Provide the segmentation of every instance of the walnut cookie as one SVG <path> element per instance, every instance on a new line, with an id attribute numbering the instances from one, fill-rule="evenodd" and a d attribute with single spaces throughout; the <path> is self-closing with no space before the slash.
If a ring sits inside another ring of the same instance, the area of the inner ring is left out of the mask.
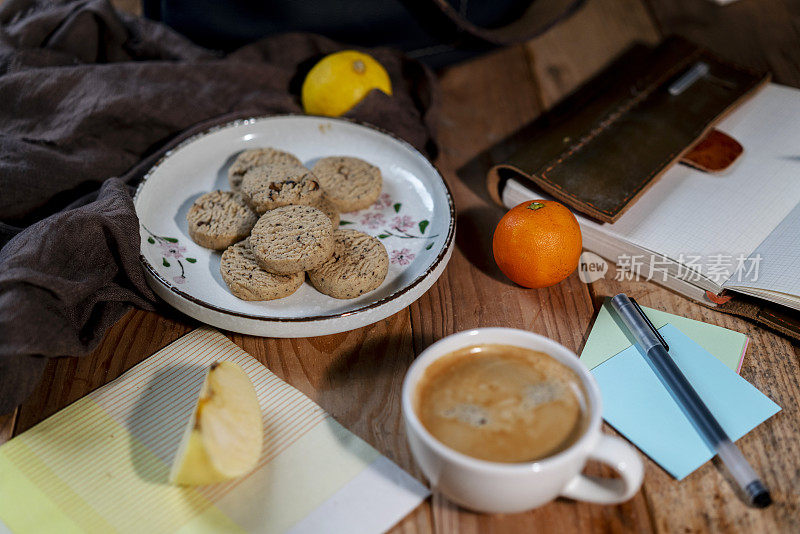
<path id="1" fill-rule="evenodd" d="M 274 274 L 261 269 L 257 263 L 248 238 L 238 243 L 227 248 L 221 257 L 220 266 L 220 274 L 234 296 L 247 301 L 262 301 L 278 299 L 291 295 L 303 284 L 305 277 L 303 272 L 286 275 Z"/>
<path id="2" fill-rule="evenodd" d="M 279 164 L 302 165 L 302 163 L 297 157 L 290 153 L 268 147 L 262 148 L 245 150 L 239 154 L 230 167 L 228 171 L 228 179 L 232 190 L 239 191 L 245 172 L 255 167 L 267 165 Z"/>
<path id="3" fill-rule="evenodd" d="M 186 216 L 189 234 L 192 240 L 203 247 L 217 250 L 221 250 L 243 239 L 249 235 L 258 218 L 257 214 L 251 210 L 240 193 L 225 191 L 214 191 L 200 196 L 190 208 Z"/>
<path id="4" fill-rule="evenodd" d="M 255 167 L 245 173 L 241 186 L 241 191 L 246 201 L 251 208 L 260 214 L 279 207 L 291 205 L 312 205 L 318 203 L 322 198 L 322 192 L 318 182 L 312 173 L 302 166 L 294 165 L 279 164 Z"/>
<path id="5" fill-rule="evenodd" d="M 384 246 L 378 239 L 356 230 L 335 230 L 334 235 L 335 242 L 332 257 L 319 267 L 308 272 L 309 279 L 315 288 L 326 295 L 341 299 L 349 299 L 356 298 L 379 287 L 387 275 L 389 263 L 388 255 Z"/>
<path id="6" fill-rule="evenodd" d="M 382 186 L 382 176 L 379 168 L 363 160 L 353 157 L 336 156 L 321 159 L 314 166 L 312 171 L 323 190 L 323 197 L 341 212 L 351 212 L 367 208 L 377 200 L 380 194 Z"/>
<path id="7" fill-rule="evenodd" d="M 267 212 L 258 221 L 252 231 L 250 240 L 256 260 L 261 268 L 276 274 L 289 274 L 317 268 L 331 256 L 334 244 L 332 223 L 328 216 L 318 209 L 308 206 L 284 206 Z"/>

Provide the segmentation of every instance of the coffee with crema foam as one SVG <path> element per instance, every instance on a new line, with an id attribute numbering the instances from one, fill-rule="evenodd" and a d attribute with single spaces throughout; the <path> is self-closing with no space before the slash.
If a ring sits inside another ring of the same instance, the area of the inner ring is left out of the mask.
<path id="1" fill-rule="evenodd" d="M 545 353 L 519 347 L 495 344 L 485 344 L 460 349 L 437 360 L 427 368 L 416 389 L 415 410 L 424 427 L 438 440 L 455 450 L 475 458 L 491 461 L 512 463 L 533 461 L 548 457 L 568 448 L 582 435 L 587 425 L 585 393 L 578 375 L 567 366 Z"/>

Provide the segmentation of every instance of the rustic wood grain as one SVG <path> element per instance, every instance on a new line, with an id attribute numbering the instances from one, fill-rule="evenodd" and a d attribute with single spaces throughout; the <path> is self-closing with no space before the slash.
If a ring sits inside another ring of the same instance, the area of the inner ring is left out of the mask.
<path id="1" fill-rule="evenodd" d="M 404 375 L 414 356 L 408 309 L 375 324 L 343 334 L 301 339 L 273 339 L 227 333 L 231 339 L 276 374 L 312 398 L 345 426 L 413 475 L 422 478 L 412 459 L 406 441 L 400 410 L 400 388 Z M 86 357 L 52 360 L 47 366 L 43 380 L 29 400 L 20 407 L 16 433 L 22 432 L 98 387 L 115 378 L 147 357 L 199 325 L 195 321 L 164 308 L 160 313 L 132 310 L 110 330 L 98 348 Z M 433 529 L 429 503 L 424 503 L 397 526 L 398 532 L 429 532 Z"/>
<path id="2" fill-rule="evenodd" d="M 537 290 L 524 289 L 513 284 L 500 273 L 492 260 L 491 234 L 503 212 L 489 203 L 483 184 L 486 172 L 464 171 L 464 165 L 479 153 L 536 117 L 540 112 L 537 89 L 524 47 L 513 47 L 447 70 L 441 77 L 443 104 L 440 136 L 442 152 L 438 165 L 453 192 L 458 212 L 457 246 L 449 265 L 439 282 L 410 308 L 416 352 L 420 351 L 436 339 L 453 332 L 481 326 L 505 326 L 526 329 L 548 336 L 577 351 L 584 342 L 588 325 L 594 312 L 586 286 L 574 275 L 552 288 Z M 603 530 L 620 531 L 633 527 L 642 532 L 649 531 L 650 520 L 645 499 L 640 495 L 623 505 L 602 507 L 560 500 L 531 512 L 513 515 L 489 515 L 472 513 L 454 506 L 439 495 L 433 497 L 434 524 L 437 532 L 569 532 Z M 589 473 L 609 475 L 607 470 L 592 465 Z"/>
<path id="3" fill-rule="evenodd" d="M 498 52 L 446 71 L 441 76 L 443 104 L 440 134 L 442 153 L 437 164 L 453 193 L 457 210 L 456 248 L 447 270 L 437 284 L 410 308 L 417 352 L 446 334 L 479 326 L 503 325 L 528 329 L 553 336 L 574 350 L 581 345 L 584 333 L 581 324 L 592 313 L 586 289 L 574 275 L 563 283 L 545 290 L 526 290 L 510 282 L 495 265 L 491 249 L 492 233 L 503 212 L 488 200 L 485 191 L 485 169 L 471 169 L 466 173 L 462 167 L 477 154 L 537 116 L 540 111 L 535 98 L 536 90 L 524 52 L 520 46 Z"/>
<path id="4" fill-rule="evenodd" d="M 384 454 L 410 472 L 417 474 L 407 446 L 400 410 L 400 388 L 403 377 L 414 356 L 408 309 L 367 327 L 344 333 L 304 339 L 268 339 L 231 333 L 231 339 L 277 374 L 313 399 L 347 428 L 367 441 Z"/>
<path id="5" fill-rule="evenodd" d="M 746 505 L 735 489 L 735 484 L 718 461 L 709 462 L 679 483 L 646 456 L 645 490 L 658 531 L 664 532 L 800 532 L 800 470 L 797 466 L 797 459 L 800 455 L 800 424 L 800 390 L 796 385 L 800 370 L 800 360 L 797 348 L 788 340 L 765 330 L 743 319 L 708 309 L 647 281 L 615 281 L 616 269 L 612 266 L 605 278 L 591 285 L 596 308 L 601 305 L 604 298 L 622 292 L 634 297 L 642 305 L 746 333 L 750 341 L 740 374 L 784 409 L 737 442 L 743 453 L 771 490 L 775 504 L 766 510 L 753 509 Z"/>
<path id="6" fill-rule="evenodd" d="M 0 415 L 0 444 L 4 443 L 12 437 L 14 432 L 14 427 L 16 422 L 17 414 L 16 408 L 14 411 L 8 414 Z"/>
<path id="7" fill-rule="evenodd" d="M 614 282 L 612 269 L 606 278 L 591 286 L 595 309 L 599 308 L 603 298 L 623 291 L 637 298 L 642 304 L 746 333 L 752 339 L 741 374 L 785 409 L 739 441 L 742 450 L 771 488 L 776 505 L 765 511 L 751 509 L 741 500 L 724 469 L 715 461 L 707 464 L 681 482 L 676 481 L 653 462 L 646 458 L 646 477 L 642 493 L 646 498 L 655 528 L 661 532 L 733 532 L 738 531 L 781 532 L 798 531 L 800 472 L 794 464 L 798 454 L 798 389 L 785 384 L 794 384 L 799 373 L 797 351 L 790 342 L 741 319 L 710 310 L 649 282 Z M 590 1 L 585 10 L 566 24 L 528 44 L 527 48 L 542 94 L 543 105 L 550 106 L 589 78 L 636 39 L 653 43 L 659 38 L 656 28 L 645 21 L 643 9 L 634 2 L 616 2 L 612 0 Z M 800 72 L 797 62 L 800 50 L 796 42 L 793 55 L 780 54 L 780 47 L 765 45 L 763 52 L 748 35 L 744 40 L 750 44 L 745 53 L 737 47 L 728 57 L 753 67 L 763 66 L 764 62 L 789 66 L 788 73 L 780 73 L 775 79 L 790 81 Z M 735 13 L 721 23 L 719 17 L 705 19 L 730 41 L 732 23 L 763 28 L 765 22 L 778 15 L 782 10 L 754 9 L 755 2 L 743 1 L 751 18 Z M 721 10 L 709 2 L 685 1 L 650 2 L 655 11 L 676 13 L 676 6 L 718 14 Z M 702 44 L 713 45 L 713 40 L 697 38 L 704 36 L 687 34 Z M 684 27 L 692 28 L 693 16 L 680 19 Z M 781 38 L 797 39 L 798 33 L 785 30 Z M 639 22 L 619 25 L 627 17 L 635 17 Z M 784 20 L 777 31 L 785 26 L 792 23 Z M 603 28 L 615 28 L 611 33 Z"/>
<path id="8" fill-rule="evenodd" d="M 303 339 L 267 339 L 230 333 L 231 339 L 282 378 L 312 398 L 343 425 L 414 476 L 423 481 L 420 471 L 410 455 L 401 414 L 401 387 L 403 378 L 414 357 L 409 311 L 406 309 L 386 319 L 363 328 L 339 334 Z M 426 502 L 396 527 L 399 532 L 430 532 L 432 527 L 429 504 Z"/>
<path id="9" fill-rule="evenodd" d="M 542 107 L 549 108 L 605 67 L 617 56 L 637 41 L 650 44 L 658 43 L 660 36 L 646 9 L 639 0 L 588 0 L 585 7 L 568 20 L 528 43 L 526 49 L 540 89 Z"/>
<path id="10" fill-rule="evenodd" d="M 443 335 L 478 326 L 508 326 L 528 329 L 552 337 L 575 351 L 582 349 L 594 315 L 604 296 L 625 290 L 645 305 L 744 332 L 752 337 L 742 374 L 785 409 L 739 441 L 743 451 L 771 487 L 777 505 L 763 512 L 744 507 L 719 465 L 709 463 L 679 483 L 648 459 L 644 489 L 625 505 L 605 507 L 558 500 L 530 513 L 503 516 L 473 514 L 435 495 L 395 527 L 394 532 L 512 533 L 517 532 L 739 532 L 800 532 L 800 471 L 794 463 L 800 452 L 800 393 L 797 386 L 800 351 L 785 340 L 745 321 L 698 306 L 649 282 L 615 282 L 610 275 L 588 288 L 574 276 L 547 290 L 525 290 L 508 282 L 497 269 L 491 257 L 491 232 L 503 212 L 486 201 L 481 166 L 467 166 L 478 154 L 537 116 L 591 76 L 634 41 L 656 42 L 660 32 L 639 0 L 591 0 L 574 18 L 524 46 L 513 47 L 446 70 L 441 77 L 443 107 L 440 127 L 442 154 L 437 163 L 453 193 L 458 211 L 457 245 L 448 269 L 430 291 L 407 309 L 374 325 L 338 335 L 301 339 L 268 339 L 229 333 L 230 338 L 288 382 L 310 396 L 348 428 L 418 478 L 422 478 L 409 453 L 400 416 L 400 387 L 404 373 L 416 354 Z M 678 31 L 725 56 L 751 66 L 773 68 L 778 81 L 800 85 L 797 8 L 787 0 L 742 1 L 721 9 L 701 0 L 649 0 L 663 31 Z M 0 443 L 12 432 L 19 433 L 120 374 L 196 326 L 194 321 L 164 308 L 159 313 L 132 311 L 110 330 L 98 349 L 86 357 L 52 360 L 36 393 L 11 417 L 0 418 Z M 586 472 L 608 476 L 608 470 L 591 464 Z"/>
<path id="11" fill-rule="evenodd" d="M 62 358 L 50 360 L 45 370 L 42 380 L 32 395 L 18 410 L 18 420 L 15 434 L 22 432 L 97 388 L 116 378 L 124 372 L 195 327 L 195 322 L 175 312 L 165 309 L 162 315 L 133 309 L 109 330 L 98 348 L 90 354 L 81 358 Z"/>
<path id="12" fill-rule="evenodd" d="M 646 0 L 663 34 L 676 33 L 707 47 L 720 56 L 754 69 L 771 71 L 775 82 L 800 87 L 800 4 L 795 0 L 741 0 L 725 6 L 720 6 L 710 1 L 684 0 Z"/>

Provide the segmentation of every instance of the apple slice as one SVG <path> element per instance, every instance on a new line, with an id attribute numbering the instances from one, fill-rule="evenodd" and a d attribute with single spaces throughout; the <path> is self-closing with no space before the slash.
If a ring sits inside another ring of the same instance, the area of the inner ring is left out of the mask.
<path id="1" fill-rule="evenodd" d="M 242 476 L 254 468 L 260 456 L 263 432 L 260 406 L 252 382 L 239 365 L 228 361 L 211 364 L 200 391 L 195 410 L 189 421 L 175 457 L 170 476 L 170 482 L 179 485 L 203 485 L 221 482 Z"/>

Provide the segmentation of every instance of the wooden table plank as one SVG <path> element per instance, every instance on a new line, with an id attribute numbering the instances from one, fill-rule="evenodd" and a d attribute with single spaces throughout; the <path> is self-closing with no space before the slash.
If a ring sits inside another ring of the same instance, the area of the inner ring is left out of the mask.
<path id="1" fill-rule="evenodd" d="M 438 165 L 453 192 L 458 212 L 457 248 L 441 280 L 411 308 L 416 352 L 420 351 L 434 340 L 453 332 L 480 326 L 505 326 L 527 329 L 550 337 L 576 351 L 583 345 L 588 325 L 594 312 L 587 288 L 575 275 L 550 289 L 528 290 L 513 284 L 499 272 L 492 259 L 491 238 L 493 230 L 503 211 L 490 203 L 485 192 L 485 170 L 473 173 L 462 168 L 476 155 L 536 117 L 540 111 L 537 88 L 524 47 L 513 47 L 447 70 L 441 77 L 443 104 L 440 138 L 443 149 Z M 621 506 L 598 506 L 560 500 L 531 512 L 513 515 L 489 515 L 472 513 L 459 508 L 437 495 L 433 499 L 434 524 L 437 532 L 462 532 L 469 533 L 557 531 L 569 532 L 603 530 L 620 531 L 630 528 L 644 533 L 650 529 L 650 519 L 645 500 L 641 495 Z M 610 474 L 594 465 L 588 472 Z"/>
<path id="2" fill-rule="evenodd" d="M 708 48 L 722 57 L 757 70 L 771 70 L 774 81 L 800 88 L 800 11 L 797 0 L 740 0 L 723 7 L 710 1 L 686 0 L 646 0 L 663 34 L 676 33 Z"/>
<path id="3" fill-rule="evenodd" d="M 400 413 L 400 387 L 406 370 L 414 357 L 409 313 L 407 309 L 375 324 L 343 334 L 300 339 L 276 339 L 225 333 L 236 343 L 280 377 L 312 398 L 346 427 L 420 480 L 421 474 L 412 460 L 406 441 Z M 23 431 L 117 376 L 200 324 L 166 308 L 157 313 L 135 310 L 130 312 L 112 328 L 95 351 L 83 358 L 63 358 L 49 362 L 43 380 L 29 400 L 20 407 L 16 434 Z M 426 502 L 396 526 L 399 532 L 432 532 L 430 505 Z"/>
<path id="4" fill-rule="evenodd" d="M 526 48 L 541 94 L 543 108 L 548 109 L 581 84 L 602 70 L 613 59 L 637 41 L 655 45 L 660 39 L 658 29 L 651 19 L 645 7 L 640 0 L 588 0 L 585 6 L 572 17 L 539 37 L 527 43 Z"/>
<path id="5" fill-rule="evenodd" d="M 347 428 L 374 446 L 382 453 L 413 474 L 419 475 L 410 455 L 401 418 L 400 387 L 406 371 L 414 357 L 411 324 L 407 309 L 377 323 L 352 331 L 333 335 L 301 339 L 276 339 L 230 334 L 232 340 L 282 378 L 309 396 Z"/>
<path id="6" fill-rule="evenodd" d="M 14 429 L 16 422 L 18 411 L 16 408 L 15 410 L 8 414 L 0 415 L 0 445 L 9 440 L 14 434 Z"/>
<path id="7" fill-rule="evenodd" d="M 643 493 L 647 499 L 656 529 L 669 532 L 679 529 L 688 532 L 724 531 L 798 531 L 798 511 L 800 496 L 789 488 L 800 487 L 800 472 L 792 463 L 798 456 L 797 438 L 800 427 L 797 423 L 798 388 L 786 385 L 796 383 L 799 350 L 786 340 L 742 319 L 715 312 L 648 282 L 614 282 L 610 273 L 605 279 L 591 286 L 596 310 L 605 297 L 623 290 L 638 298 L 643 304 L 746 333 L 752 341 L 742 375 L 784 407 L 784 412 L 740 440 L 743 452 L 771 485 L 776 505 L 764 512 L 748 508 L 735 493 L 724 470 L 716 463 L 709 463 L 682 482 L 677 482 L 649 459 Z M 648 21 L 647 13 L 638 2 L 607 0 L 590 0 L 584 10 L 567 22 L 528 44 L 527 48 L 542 94 L 543 105 L 549 107 L 593 75 L 635 40 L 653 43 L 659 39 L 658 29 Z M 770 43 L 763 42 L 765 53 L 743 27 L 758 27 L 757 37 L 773 18 L 783 16 L 784 11 L 770 7 L 784 4 L 777 2 L 755 8 L 756 2 L 740 2 L 750 7 L 726 12 L 728 16 L 721 20 L 717 15 L 724 9 L 707 2 L 669 0 L 650 3 L 657 13 L 680 7 L 715 14 L 704 19 L 717 28 L 717 40 L 701 35 L 686 35 L 719 51 L 731 40 L 731 25 L 738 24 L 750 47 L 736 47 L 729 58 L 762 69 L 765 63 L 787 67 L 777 73 L 776 80 L 791 83 L 800 72 L 797 62 L 800 46 L 797 32 L 789 29 L 792 17 L 784 17 Z M 781 54 L 774 40 L 795 41 L 792 54 Z M 693 16 L 673 19 L 687 27 L 694 27 L 688 22 L 699 19 Z"/>
<path id="8" fill-rule="evenodd" d="M 735 490 L 735 485 L 719 461 L 709 462 L 683 480 L 679 482 L 646 457 L 645 491 L 658 531 L 672 532 L 679 528 L 684 532 L 800 532 L 800 471 L 797 466 L 797 459 L 800 455 L 800 390 L 797 386 L 797 378 L 800 374 L 800 360 L 797 348 L 788 340 L 741 318 L 720 313 L 694 303 L 651 282 L 641 281 L 620 282 L 614 279 L 616 271 L 613 265 L 605 278 L 591 285 L 596 305 L 600 305 L 605 297 L 624 291 L 643 305 L 745 333 L 751 339 L 740 374 L 784 409 L 737 442 L 743 453 L 770 488 L 775 504 L 764 511 L 748 507 Z"/>
<path id="9" fill-rule="evenodd" d="M 84 357 L 51 359 L 46 367 L 43 378 L 30 398 L 20 406 L 15 435 L 24 431 L 97 388 L 110 381 L 190 330 L 194 323 L 176 312 L 164 308 L 162 315 L 133 309 L 110 329 L 96 350 Z"/>
<path id="10" fill-rule="evenodd" d="M 301 339 L 279 339 L 229 334 L 232 340 L 282 378 L 309 396 L 347 428 L 421 481 L 422 475 L 411 456 L 406 439 L 401 414 L 400 392 L 403 378 L 414 357 L 410 312 L 406 309 L 386 319 L 363 328 L 339 334 Z M 429 500 L 403 520 L 395 530 L 399 532 L 429 532 L 433 530 Z"/>
<path id="11" fill-rule="evenodd" d="M 636 39 L 654 43 L 659 32 L 638 0 L 589 0 L 586 7 L 569 21 L 523 47 L 514 47 L 447 70 L 442 76 L 443 105 L 441 127 L 442 154 L 437 163 L 454 194 L 458 211 L 457 247 L 443 277 L 423 297 L 407 309 L 379 323 L 348 333 L 299 340 L 267 339 L 233 334 L 229 337 L 280 376 L 311 397 L 347 427 L 417 477 L 421 476 L 409 453 L 400 416 L 400 383 L 415 354 L 443 335 L 477 326 L 499 325 L 525 328 L 550 336 L 576 351 L 582 347 L 601 297 L 622 289 L 640 299 L 643 304 L 748 333 L 752 340 L 742 374 L 784 407 L 783 412 L 741 440 L 743 450 L 772 486 L 777 505 L 765 512 L 750 511 L 737 499 L 719 466 L 708 464 L 679 484 L 648 459 L 644 490 L 623 506 L 605 507 L 560 500 L 529 513 L 497 517 L 466 512 L 436 495 L 394 528 L 395 532 L 652 531 L 798 531 L 800 471 L 790 463 L 800 453 L 798 421 L 798 349 L 783 339 L 742 320 L 707 310 L 650 283 L 600 281 L 588 289 L 575 276 L 548 290 L 524 290 L 504 279 L 491 258 L 491 232 L 503 212 L 486 202 L 482 173 L 463 168 L 473 157 L 535 117 L 593 74 Z M 99 348 L 88 357 L 52 360 L 36 393 L 17 411 L 16 434 L 112 379 L 197 325 L 192 321 L 165 308 L 160 314 L 133 310 L 111 329 Z M 745 64 L 773 66 L 778 81 L 800 84 L 796 38 L 790 30 L 798 24 L 786 1 L 765 0 L 766 15 L 746 0 L 720 11 L 710 3 L 693 0 L 659 1 L 650 6 L 665 30 L 677 29 L 698 41 L 724 49 L 732 27 L 747 35 L 727 51 Z M 14 427 L 14 419 L 0 418 L 0 442 Z M 683 18 L 687 12 L 703 21 L 695 27 Z M 592 464 L 587 472 L 608 475 L 608 471 Z"/>
<path id="12" fill-rule="evenodd" d="M 459 225 L 472 239 L 460 241 L 445 275 L 424 297 L 404 312 L 370 327 L 343 334 L 300 340 L 280 340 L 231 335 L 232 339 L 283 378 L 313 398 L 349 428 L 413 474 L 420 476 L 408 453 L 399 412 L 399 384 L 414 355 L 440 336 L 475 326 L 497 324 L 527 328 L 554 337 L 576 351 L 583 344 L 587 322 L 593 313 L 588 290 L 574 277 L 550 290 L 528 291 L 514 286 L 497 271 L 490 254 L 491 231 L 502 213 L 485 200 L 482 175 L 473 183 L 455 177 L 457 169 L 467 160 L 539 114 L 537 90 L 522 47 L 498 53 L 449 71 L 443 78 L 444 106 L 442 124 L 443 153 L 439 164 L 454 193 L 459 211 Z M 161 320 L 156 314 L 138 311 L 130 313 L 111 331 L 97 351 L 83 359 L 65 359 L 52 362 L 38 391 L 21 410 L 20 432 L 126 370 L 193 327 L 193 323 L 177 315 Z M 427 502 L 395 529 L 404 532 L 428 532 L 434 523 L 438 532 L 461 530 L 504 532 L 556 526 L 569 531 L 603 525 L 617 531 L 628 525 L 644 531 L 649 521 L 643 498 L 620 507 L 585 506 L 561 500 L 534 513 L 497 517 L 467 513 L 438 497 L 434 498 L 434 517 Z"/>

